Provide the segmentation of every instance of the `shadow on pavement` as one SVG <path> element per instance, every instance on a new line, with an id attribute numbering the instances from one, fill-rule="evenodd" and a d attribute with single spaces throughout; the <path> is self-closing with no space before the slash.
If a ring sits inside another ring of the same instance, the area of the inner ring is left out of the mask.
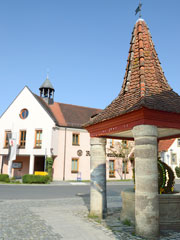
<path id="1" fill-rule="evenodd" d="M 99 227 L 103 227 L 113 238 L 114 239 L 129 239 L 130 235 L 132 236 L 130 237 L 134 237 L 135 234 L 133 233 L 135 232 L 134 227 L 130 222 L 126 222 L 124 223 L 120 221 L 120 216 L 121 208 L 119 203 L 119 207 L 112 207 L 112 200 L 110 196 L 108 197 L 107 198 L 107 205 L 111 206 L 107 208 L 107 213 L 106 218 L 101 220 L 95 217 L 93 218 L 89 218 L 90 223 L 91 222 L 93 222 L 97 225 L 95 226 L 99 225 Z M 87 217 L 88 219 L 88 214 L 90 210 L 90 194 L 79 194 L 75 195 L 83 199 L 84 204 L 87 208 L 88 212 L 87 213 Z M 117 201 L 117 196 L 114 196 L 115 200 Z M 120 198 L 119 196 L 119 200 L 120 202 Z"/>

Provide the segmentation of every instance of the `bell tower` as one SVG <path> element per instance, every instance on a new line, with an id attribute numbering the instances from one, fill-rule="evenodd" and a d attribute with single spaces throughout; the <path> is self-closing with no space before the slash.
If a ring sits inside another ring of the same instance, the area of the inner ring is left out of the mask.
<path id="1" fill-rule="evenodd" d="M 53 104 L 54 102 L 54 93 L 55 91 L 48 77 L 48 75 L 46 79 L 39 89 L 40 91 L 40 97 L 42 97 L 47 104 Z"/>

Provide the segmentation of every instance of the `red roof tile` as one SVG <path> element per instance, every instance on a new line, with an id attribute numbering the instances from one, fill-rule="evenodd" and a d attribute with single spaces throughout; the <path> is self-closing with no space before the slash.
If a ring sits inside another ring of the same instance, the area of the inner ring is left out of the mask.
<path id="1" fill-rule="evenodd" d="M 51 111 L 52 110 L 56 118 L 56 119 L 61 118 L 59 122 L 59 125 L 63 126 L 76 127 L 81 128 L 83 124 L 87 122 L 90 118 L 92 116 L 98 114 L 98 113 L 103 110 L 92 108 L 84 107 L 75 105 L 60 103 L 56 103 L 54 104 L 58 104 L 61 112 L 61 116 L 60 118 L 59 111 L 56 111 L 56 109 L 53 110 L 51 106 Z M 64 126 L 64 122 L 62 122 L 62 115 L 63 117 L 63 121 L 66 121 Z M 50 106 L 52 105 L 48 105 Z"/>
<path id="2" fill-rule="evenodd" d="M 171 139 L 167 140 L 160 140 L 158 144 L 158 151 L 160 152 L 164 151 L 168 151 L 168 150 L 175 140 L 176 139 Z"/>
<path id="3" fill-rule="evenodd" d="M 103 110 L 93 108 L 85 107 L 74 105 L 61 103 L 55 102 L 52 104 L 48 104 L 40 97 L 35 94 L 34 95 L 35 97 L 41 105 L 54 121 L 58 126 L 65 126 L 69 127 L 82 128 L 82 125 L 86 123 L 90 118 L 91 116 L 96 115 Z"/>
<path id="4" fill-rule="evenodd" d="M 139 19 L 135 25 L 132 36 L 126 70 L 125 74 L 124 79 L 120 93 L 116 99 L 99 114 L 84 125 L 85 127 L 114 118 L 123 114 L 145 107 L 149 109 L 159 110 L 163 111 L 170 112 L 180 113 L 180 96 L 172 90 L 167 81 L 165 77 L 162 69 L 153 43 L 151 37 L 149 30 L 144 20 Z"/>
<path id="5" fill-rule="evenodd" d="M 52 104 L 48 105 L 48 106 L 51 110 L 59 125 L 62 126 L 67 126 L 66 120 L 65 119 L 63 115 L 60 107 L 60 103 L 55 102 Z"/>

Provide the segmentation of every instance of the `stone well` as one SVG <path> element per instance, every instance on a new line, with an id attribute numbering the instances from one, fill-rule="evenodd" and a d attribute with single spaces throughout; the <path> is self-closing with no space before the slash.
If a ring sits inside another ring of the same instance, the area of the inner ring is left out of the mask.
<path id="1" fill-rule="evenodd" d="M 160 230 L 172 230 L 179 231 L 180 233 L 180 193 L 175 193 L 173 194 L 159 194 L 159 211 L 160 217 L 159 215 L 160 226 Z M 134 189 L 129 189 L 121 192 L 122 200 L 122 208 L 120 216 L 121 221 L 128 220 L 130 220 L 134 225 L 135 221 L 135 194 Z"/>

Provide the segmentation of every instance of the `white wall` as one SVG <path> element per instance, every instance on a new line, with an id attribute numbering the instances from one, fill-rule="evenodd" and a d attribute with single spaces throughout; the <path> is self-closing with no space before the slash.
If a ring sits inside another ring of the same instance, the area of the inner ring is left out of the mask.
<path id="1" fill-rule="evenodd" d="M 27 87 L 25 87 L 20 93 L 9 107 L 5 112 L 0 119 L 0 155 L 8 155 L 8 149 L 4 149 L 5 131 L 9 130 L 17 133 L 17 141 L 19 144 L 19 136 L 20 130 L 26 130 L 26 144 L 25 149 L 18 149 L 17 155 L 22 156 L 45 155 L 49 156 L 53 153 L 55 157 L 53 167 L 54 173 L 53 180 L 77 180 L 77 173 L 71 173 L 71 168 L 72 158 L 79 158 L 79 171 L 83 180 L 90 180 L 90 156 L 87 156 L 87 152 L 90 152 L 90 136 L 88 132 L 84 129 L 57 127 L 54 122 Z M 43 130 L 42 131 L 42 146 L 39 150 L 34 148 L 35 140 L 35 130 L 39 129 Z M 72 133 L 76 133 L 80 135 L 80 142 L 79 146 L 72 145 Z M 21 119 L 19 115 L 22 109 L 26 108 L 29 112 L 27 119 Z M 109 176 L 108 157 L 107 159 L 107 178 Z M 82 150 L 82 156 L 78 156 L 78 150 Z M 120 180 L 120 175 L 116 173 L 116 178 Z"/>
<path id="2" fill-rule="evenodd" d="M 26 145 L 25 149 L 19 149 L 18 154 L 23 155 L 31 155 L 29 154 L 38 155 L 45 155 L 46 150 L 48 155 L 50 155 L 50 149 L 52 146 L 52 127 L 54 126 L 54 122 L 32 94 L 27 87 L 25 87 L 5 112 L 2 116 L 0 120 L 0 154 L 7 154 L 8 150 L 4 148 L 5 131 L 10 130 L 17 133 L 17 141 L 19 144 L 19 136 L 20 130 L 26 130 Z M 42 129 L 42 149 L 34 149 L 35 137 L 35 129 Z M 21 119 L 19 115 L 21 110 L 25 108 L 28 109 L 29 113 L 28 117 L 25 119 Z"/>
<path id="3" fill-rule="evenodd" d="M 163 152 L 161 152 L 161 157 L 162 161 L 163 161 L 171 167 L 175 174 L 176 177 L 176 175 L 175 170 L 176 166 L 180 167 L 180 146 L 178 146 L 178 139 L 175 139 L 175 140 L 168 150 L 169 151 Z M 172 161 L 172 153 L 175 153 L 176 155 L 177 161 L 175 165 Z"/>

